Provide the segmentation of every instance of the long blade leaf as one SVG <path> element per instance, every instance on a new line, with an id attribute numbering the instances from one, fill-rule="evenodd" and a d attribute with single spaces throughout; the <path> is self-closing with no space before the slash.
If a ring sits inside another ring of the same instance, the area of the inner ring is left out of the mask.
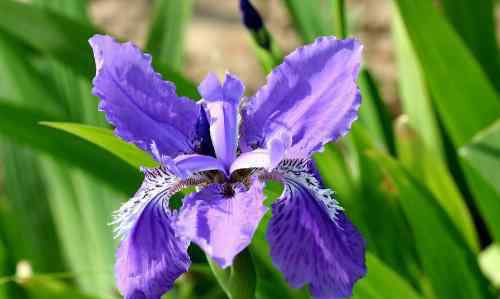
<path id="1" fill-rule="evenodd" d="M 435 104 L 444 124 L 454 143 L 458 147 L 470 141 L 476 133 L 492 124 L 500 115 L 500 102 L 497 94 L 477 62 L 457 34 L 445 20 L 440 17 L 431 0 L 394 0 L 401 16 L 404 24 L 421 65 L 432 93 Z"/>
<path id="2" fill-rule="evenodd" d="M 52 122 L 42 122 L 39 124 L 65 131 L 77 136 L 97 145 L 106 150 L 114 154 L 118 157 L 127 162 L 136 169 L 142 166 L 149 167 L 154 167 L 158 164 L 147 154 L 133 145 L 122 140 L 114 135 L 112 129 L 103 128 L 87 125 L 74 123 Z"/>
<path id="3" fill-rule="evenodd" d="M 456 31 L 460 34 L 465 43 L 474 55 L 498 91 L 500 87 L 500 59 L 499 50 L 496 42 L 495 11 L 494 0 L 477 0 L 473 1 L 467 0 L 441 0 L 442 7 L 445 14 L 448 18 Z"/>
<path id="4" fill-rule="evenodd" d="M 496 241 L 500 241 L 500 219 L 498 216 L 500 212 L 500 187 L 498 183 L 500 180 L 500 174 L 498 170 L 500 169 L 500 119 L 494 125 L 478 134 L 471 143 L 463 147 L 459 151 L 470 187 L 476 198 L 479 209 L 490 232 Z"/>
<path id="5" fill-rule="evenodd" d="M 6 104 L 9 101 L 0 100 L 0 133 L 17 143 L 29 146 L 70 164 L 77 166 L 107 183 L 118 190 L 130 194 L 135 190 L 140 180 L 140 172 L 132 167 L 124 161 L 116 157 L 112 154 L 96 146 L 70 134 L 39 125 L 39 121 L 50 120 L 58 120 L 53 117 L 32 109 Z"/>
<path id="6" fill-rule="evenodd" d="M 469 249 L 463 237 L 455 227 L 449 218 L 433 197 L 432 193 L 410 176 L 398 162 L 383 154 L 372 151 L 370 155 L 379 166 L 386 171 L 388 176 L 400 194 L 402 207 L 409 222 L 414 236 L 418 254 L 425 272 L 428 276 L 434 292 L 438 298 L 492 298 L 486 280 L 479 269 L 477 259 L 473 251 Z"/>
<path id="7" fill-rule="evenodd" d="M 177 70 L 182 70 L 183 49 L 185 32 L 191 16 L 193 4 L 192 0 L 179 1 L 171 0 L 155 0 L 153 9 L 154 14 L 145 50 L 152 54 L 160 65 L 167 65 Z"/>

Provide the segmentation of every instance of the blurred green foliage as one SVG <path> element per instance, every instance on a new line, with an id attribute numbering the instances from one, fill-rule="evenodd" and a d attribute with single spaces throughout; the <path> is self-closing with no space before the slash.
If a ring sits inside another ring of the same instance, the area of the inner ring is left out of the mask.
<path id="1" fill-rule="evenodd" d="M 361 73 L 359 83 L 364 100 L 358 121 L 349 135 L 337 144 L 331 144 L 315 158 L 326 185 L 337 191 L 338 198 L 367 241 L 368 275 L 355 286 L 355 299 L 494 298 L 499 295 L 500 183 L 500 62 L 494 17 L 498 1 L 486 0 L 392 0 L 393 35 L 396 57 L 401 115 L 391 116 L 368 64 Z M 12 0 L 1 0 L 0 6 L 0 151 L 2 166 L 0 197 L 0 298 L 117 298 L 113 275 L 115 242 L 108 224 L 111 212 L 137 188 L 141 180 L 138 165 L 152 166 L 155 162 L 143 152 L 115 137 L 97 109 L 97 99 L 90 94 L 94 67 L 87 39 L 100 30 L 92 26 L 86 12 L 87 0 L 38 0 L 28 4 Z M 272 265 L 264 235 L 270 215 L 266 215 L 255 235 L 252 245 L 240 255 L 231 269 L 222 270 L 211 264 L 195 246 L 190 251 L 194 262 L 190 271 L 180 279 L 166 298 L 310 298 L 305 289 L 290 289 L 281 274 Z M 155 0 L 153 19 L 145 49 L 154 55 L 156 68 L 167 79 L 175 83 L 179 94 L 198 99 L 196 85 L 183 75 L 183 41 L 195 1 Z M 344 0 L 301 1 L 283 0 L 299 36 L 305 44 L 320 35 L 335 34 L 341 38 L 349 36 L 349 26 L 353 21 Z M 258 59 L 267 73 L 281 58 L 280 39 L 274 36 L 272 54 L 253 44 Z M 265 189 L 270 201 L 279 195 L 279 186 L 273 185 Z"/>

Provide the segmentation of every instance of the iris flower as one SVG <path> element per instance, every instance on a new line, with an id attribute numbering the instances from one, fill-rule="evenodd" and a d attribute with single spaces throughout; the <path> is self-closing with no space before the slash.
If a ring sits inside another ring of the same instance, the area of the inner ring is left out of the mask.
<path id="1" fill-rule="evenodd" d="M 321 151 L 326 143 L 337 140 L 348 132 L 357 115 L 361 99 L 356 83 L 360 66 L 362 46 L 356 39 L 337 40 L 333 37 L 318 38 L 315 42 L 294 51 L 267 77 L 267 84 L 250 97 L 244 97 L 244 84 L 235 76 L 226 72 L 223 83 L 213 74 L 209 74 L 197 88 L 203 100 L 197 102 L 177 95 L 175 85 L 164 80 L 152 68 L 150 55 L 144 54 L 130 42 L 122 44 L 108 36 L 96 35 L 90 39 L 96 61 L 96 74 L 93 84 L 93 93 L 101 99 L 99 108 L 115 128 L 116 135 L 150 153 L 160 164 L 158 168 L 143 168 L 144 180 L 137 193 L 114 214 L 117 235 L 121 238 L 115 265 L 117 287 L 126 299 L 158 299 L 173 286 L 175 280 L 189 269 L 190 259 L 187 250 L 190 242 L 194 242 L 223 269 L 230 266 L 235 256 L 248 246 L 259 222 L 268 209 L 264 204 L 263 188 L 268 180 L 276 180 L 284 184 L 284 191 L 272 205 L 272 214 L 266 234 L 273 263 L 282 273 L 292 288 L 308 285 L 313 296 L 319 299 L 349 296 L 356 281 L 365 275 L 364 240 L 337 203 L 331 190 L 325 189 L 311 159 L 312 153 Z M 197 191 L 184 197 L 181 207 L 175 210 L 169 208 L 169 197 L 185 188 L 195 186 Z"/>

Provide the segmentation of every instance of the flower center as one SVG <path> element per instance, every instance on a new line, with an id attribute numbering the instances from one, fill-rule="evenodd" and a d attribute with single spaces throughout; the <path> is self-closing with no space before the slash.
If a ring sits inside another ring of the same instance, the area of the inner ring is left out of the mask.
<path id="1" fill-rule="evenodd" d="M 235 187 L 243 187 L 246 189 L 250 188 L 252 175 L 255 173 L 256 169 L 255 168 L 251 169 L 241 169 L 234 172 L 228 177 L 221 171 L 215 170 L 207 171 L 197 174 L 197 176 L 205 178 L 202 180 L 197 180 L 197 186 L 203 186 L 211 184 L 218 184 L 222 185 L 222 192 L 225 197 L 233 197 L 235 193 Z M 184 181 L 186 182 L 193 179 L 190 178 Z"/>

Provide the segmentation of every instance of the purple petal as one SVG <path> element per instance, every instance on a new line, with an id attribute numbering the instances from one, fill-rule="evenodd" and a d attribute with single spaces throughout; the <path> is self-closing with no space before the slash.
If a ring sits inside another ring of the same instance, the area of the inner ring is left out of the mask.
<path id="1" fill-rule="evenodd" d="M 121 206 L 113 215 L 113 223 L 115 226 L 116 237 L 123 238 L 127 237 L 140 216 L 145 207 L 152 201 L 160 199 L 167 202 L 172 194 L 173 195 L 177 190 L 180 183 L 180 179 L 177 174 L 175 169 L 170 168 L 170 165 L 164 165 L 157 168 L 141 168 L 145 175 L 143 182 L 138 190 L 133 197 Z"/>
<path id="2" fill-rule="evenodd" d="M 232 164 L 230 168 L 230 174 L 240 169 L 257 168 L 261 168 L 268 169 L 272 168 L 272 164 L 271 155 L 269 151 L 264 149 L 257 149 L 250 152 L 246 152 L 241 154 Z"/>
<path id="3" fill-rule="evenodd" d="M 343 212 L 338 208 L 328 189 L 322 189 L 321 183 L 316 178 L 314 171 L 302 173 L 296 163 L 292 169 L 288 167 L 290 172 L 281 172 L 285 177 L 285 190 L 281 198 L 272 207 L 273 214 L 268 226 L 267 237 L 273 262 L 283 274 L 292 287 L 301 287 L 306 284 L 310 284 L 310 291 L 315 298 L 322 299 L 338 298 L 351 296 L 354 283 L 366 274 L 365 258 L 365 246 L 363 238 Z M 278 169 L 285 169 L 282 164 Z"/>
<path id="4" fill-rule="evenodd" d="M 201 106 L 186 98 L 177 96 L 174 84 L 162 80 L 160 75 L 154 71 L 151 65 L 151 56 L 144 54 L 135 46 L 131 43 L 120 44 L 108 36 L 96 35 L 89 40 L 93 49 L 96 63 L 96 75 L 93 82 L 93 93 L 101 99 L 99 109 L 104 111 L 109 122 L 116 127 L 115 133 L 126 141 L 133 143 L 145 151 L 150 151 L 150 146 L 154 141 L 162 154 L 175 157 L 179 154 L 194 153 L 201 142 L 202 138 L 199 134 L 199 128 L 197 124 L 200 117 Z"/>
<path id="5" fill-rule="evenodd" d="M 174 230 L 172 216 L 161 200 L 154 200 L 149 202 L 142 212 L 128 237 L 122 241 L 118 250 L 115 269 L 118 289 L 126 299 L 160 299 L 163 294 L 172 288 L 175 280 L 189 268 L 190 260 L 187 253 L 188 241 L 179 237 Z"/>
<path id="6" fill-rule="evenodd" d="M 240 154 L 234 161 L 231 165 L 230 170 L 230 174 L 239 169 L 258 168 L 263 168 L 270 170 L 277 166 L 279 162 L 283 159 L 286 150 L 290 145 L 291 141 L 289 135 L 283 132 L 283 133 L 269 139 L 265 149 L 258 149 Z"/>
<path id="7" fill-rule="evenodd" d="M 279 131 L 288 131 L 292 138 L 292 144 L 287 153 L 287 158 L 298 157 L 308 157 L 313 152 L 322 150 L 324 144 L 336 140 L 342 136 L 349 130 L 352 123 L 356 118 L 361 99 L 356 83 L 361 61 L 362 45 L 355 39 L 337 40 L 332 37 L 323 37 L 317 39 L 314 43 L 298 49 L 286 57 L 283 63 L 274 70 L 268 77 L 267 85 L 261 88 L 254 97 L 250 99 L 242 111 L 242 124 L 240 134 L 240 147 L 245 151 L 256 148 L 262 147 L 267 143 L 268 139 Z"/>
<path id="8" fill-rule="evenodd" d="M 225 172 L 224 166 L 221 161 L 213 157 L 209 156 L 194 154 L 189 155 L 182 155 L 175 158 L 175 163 L 178 168 L 183 170 L 184 172 L 183 178 L 186 178 L 197 172 L 212 170 L 217 170 Z"/>
<path id="9" fill-rule="evenodd" d="M 203 98 L 210 125 L 210 134 L 217 158 L 221 160 L 227 169 L 236 157 L 237 141 L 237 123 L 238 105 L 244 91 L 244 87 L 241 81 L 227 72 L 224 83 L 222 86 L 217 78 L 214 74 L 209 74 L 200 85 L 198 89 Z"/>
<path id="10" fill-rule="evenodd" d="M 117 285 L 122 295 L 127 299 L 158 299 L 171 288 L 176 278 L 186 271 L 190 263 L 187 253 L 188 240 L 179 236 L 174 229 L 175 218 L 168 209 L 168 199 L 177 191 L 181 181 L 169 168 L 162 166 L 157 168 L 143 169 L 145 176 L 143 183 L 134 196 L 115 213 L 113 223 L 117 226 L 115 230 L 118 236 L 123 238 L 117 253 L 116 270 Z"/>
<path id="11" fill-rule="evenodd" d="M 231 197 L 225 197 L 223 193 L 228 192 L 223 185 L 213 184 L 196 193 L 192 194 L 186 198 L 179 214 L 178 231 L 200 246 L 218 265 L 224 268 L 230 265 L 236 255 L 249 245 L 257 226 L 267 209 L 263 204 L 264 196 L 262 192 L 263 186 L 262 182 L 255 181 L 246 192 L 243 188 L 235 188 L 234 193 Z"/>

